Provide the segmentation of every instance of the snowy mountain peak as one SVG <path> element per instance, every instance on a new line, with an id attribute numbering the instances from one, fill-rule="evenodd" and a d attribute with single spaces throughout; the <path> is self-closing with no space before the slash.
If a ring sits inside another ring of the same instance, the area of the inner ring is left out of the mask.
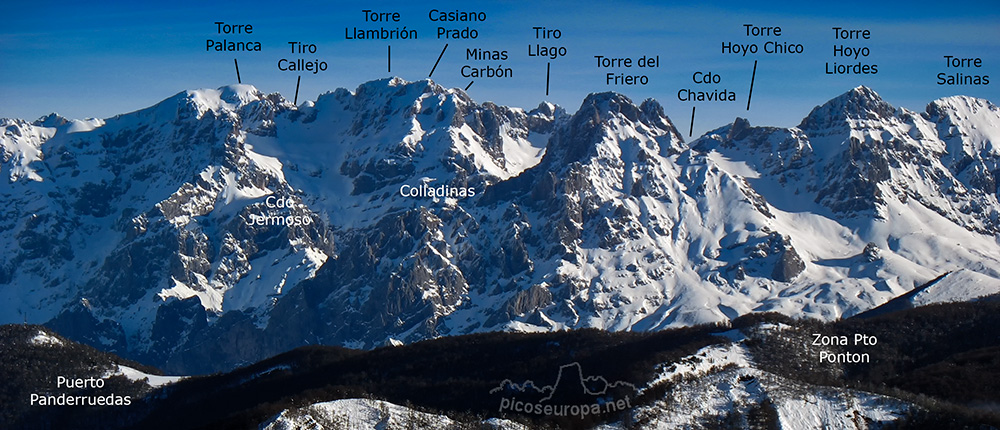
<path id="1" fill-rule="evenodd" d="M 221 100 L 239 107 L 261 99 L 263 97 L 263 93 L 253 86 L 248 84 L 234 84 L 225 86 L 219 88 Z"/>
<path id="2" fill-rule="evenodd" d="M 184 99 L 194 104 L 198 109 L 199 113 L 204 113 L 211 110 L 214 113 L 218 113 L 223 110 L 236 110 L 254 101 L 259 100 L 263 95 L 259 90 L 252 85 L 240 84 L 229 85 L 215 89 L 207 89 L 189 90 L 184 93 Z"/>
<path id="3" fill-rule="evenodd" d="M 626 96 L 612 92 L 603 92 L 601 93 L 592 93 L 587 96 L 580 107 L 578 114 L 582 114 L 587 117 L 592 117 L 597 121 L 605 121 L 617 115 L 620 115 L 634 122 L 639 120 L 640 109 Z"/>
<path id="4" fill-rule="evenodd" d="M 929 115 L 933 111 L 947 110 L 960 111 L 966 111 L 973 114 L 983 109 L 995 111 L 999 108 L 988 100 L 969 96 L 959 95 L 939 98 L 931 103 L 927 107 Z"/>
<path id="5" fill-rule="evenodd" d="M 562 129 L 558 130 L 549 144 L 547 159 L 556 166 L 569 164 L 581 160 L 590 154 L 595 154 L 595 148 L 608 138 L 615 140 L 625 140 L 634 139 L 639 136 L 655 138 L 656 142 L 657 152 L 665 155 L 678 153 L 685 149 L 682 138 L 657 101 L 648 100 L 638 107 L 626 96 L 613 92 L 591 93 L 586 97 L 578 111 L 572 116 Z"/>
<path id="6" fill-rule="evenodd" d="M 246 84 L 233 84 L 213 89 L 202 89 L 190 90 L 180 93 L 174 97 L 163 102 L 156 106 L 168 110 L 171 101 L 178 103 L 178 109 L 183 110 L 185 106 L 193 107 L 200 119 L 206 112 L 211 112 L 216 116 L 227 113 L 236 112 L 253 103 L 264 99 L 265 95 L 254 86 Z M 164 115 L 171 115 L 172 112 L 163 111 Z M 285 102 L 278 96 L 280 102 Z"/>
<path id="7" fill-rule="evenodd" d="M 965 96 L 952 96 L 939 99 L 929 104 L 926 109 L 926 117 L 932 122 L 937 124 L 938 133 L 945 141 L 950 143 L 952 154 L 963 153 L 971 158 L 978 158 L 991 155 L 995 157 L 1000 156 L 1000 108 L 987 100 Z"/>
<path id="8" fill-rule="evenodd" d="M 531 111 L 536 112 L 545 116 L 550 117 L 558 116 L 557 114 L 561 112 L 563 114 L 566 112 L 561 107 L 549 102 L 541 102 L 536 108 Z"/>
<path id="9" fill-rule="evenodd" d="M 896 110 L 893 106 L 886 102 L 873 90 L 864 86 L 859 86 L 813 109 L 807 117 L 803 119 L 798 128 L 805 130 L 821 130 L 829 128 L 840 128 L 857 122 L 878 121 L 883 121 L 894 116 Z"/>
<path id="10" fill-rule="evenodd" d="M 42 117 L 31 123 L 32 125 L 40 127 L 59 127 L 68 123 L 70 123 L 68 119 L 54 112 L 49 114 Z"/>
<path id="11" fill-rule="evenodd" d="M 664 112 L 662 105 L 656 100 L 650 98 L 643 101 L 639 108 L 644 118 L 652 125 L 669 132 L 679 145 L 684 142 L 682 135 L 677 131 Z"/>
<path id="12" fill-rule="evenodd" d="M 396 98 L 404 100 L 414 100 L 421 97 L 424 94 L 433 94 L 437 95 L 450 93 L 450 91 L 435 83 L 429 78 L 416 81 L 407 81 L 398 77 L 391 77 L 367 82 L 358 86 L 354 93 L 355 97 L 360 100 L 370 101 L 383 100 L 389 98 Z"/>

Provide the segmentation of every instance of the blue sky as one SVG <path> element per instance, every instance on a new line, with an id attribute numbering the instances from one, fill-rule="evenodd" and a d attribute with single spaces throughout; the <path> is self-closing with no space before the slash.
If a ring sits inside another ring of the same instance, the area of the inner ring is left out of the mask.
<path id="1" fill-rule="evenodd" d="M 298 73 L 277 70 L 280 58 L 315 58 L 329 63 L 327 72 L 302 74 L 299 102 L 314 99 L 321 93 L 392 75 L 411 80 L 426 78 L 446 42 L 450 44 L 432 78 L 443 86 L 463 88 L 475 79 L 468 92 L 476 101 L 531 108 L 546 99 L 574 112 L 588 92 L 618 91 L 638 101 L 655 97 L 687 138 L 692 105 L 697 107 L 695 136 L 741 116 L 758 125 L 793 126 L 813 107 L 860 84 L 870 86 L 892 104 L 920 111 L 932 99 L 960 93 L 1000 101 L 1000 5 L 996 2 L 831 2 L 767 3 L 766 7 L 744 2 L 673 3 L 651 2 L 380 2 L 370 8 L 401 13 L 400 26 L 419 31 L 417 40 L 372 41 L 344 40 L 345 27 L 372 27 L 364 22 L 363 5 L 355 2 L 243 2 L 143 4 L 139 2 L 104 3 L 98 6 L 74 2 L 24 2 L 5 6 L 5 25 L 0 28 L 0 117 L 36 118 L 54 111 L 71 118 L 106 117 L 146 107 L 185 89 L 214 88 L 237 81 L 232 59 L 239 59 L 242 80 L 268 93 L 277 92 L 292 100 Z M 870 29 L 871 40 L 844 42 L 851 47 L 867 46 L 871 54 L 861 62 L 878 65 L 878 75 L 826 75 L 826 62 L 859 62 L 833 58 L 833 26 Z M 474 27 L 480 34 L 476 40 L 439 40 L 427 15 L 430 9 L 484 11 L 486 23 L 445 23 L 450 28 Z M 206 39 L 217 39 L 215 21 L 253 24 L 254 34 L 231 39 L 261 41 L 262 53 L 205 52 Z M 803 44 L 801 55 L 722 54 L 721 42 L 762 44 L 769 40 Z M 599 69 L 593 56 L 620 57 L 660 56 L 660 67 L 652 69 Z M 701 90 L 727 89 L 736 93 L 737 103 L 680 102 L 676 93 L 682 88 Z M 467 78 L 460 75 L 462 65 L 498 65 L 513 68 L 514 76 L 508 79 Z M 989 75 L 993 82 L 984 86 L 937 86 L 936 75 L 942 72 Z M 465 48 L 508 50 L 509 60 L 496 62 L 466 62 Z M 606 72 L 647 75 L 649 82 L 646 86 L 606 86 Z M 527 56 L 528 45 L 566 46 L 568 56 L 553 60 Z M 943 55 L 982 58 L 983 66 L 977 69 L 946 69 Z M 780 38 L 746 37 L 743 24 L 782 27 Z M 317 53 L 299 57 L 289 53 L 289 40 L 317 44 Z M 535 40 L 533 26 L 561 29 L 560 40 Z M 693 84 L 692 73 L 699 71 L 720 74 L 720 84 Z M 751 109 L 746 111 L 746 99 L 755 59 L 757 66 Z M 545 96 L 545 63 L 551 63 L 549 96 Z M 386 45 L 392 45 L 392 71 L 387 71 Z"/>

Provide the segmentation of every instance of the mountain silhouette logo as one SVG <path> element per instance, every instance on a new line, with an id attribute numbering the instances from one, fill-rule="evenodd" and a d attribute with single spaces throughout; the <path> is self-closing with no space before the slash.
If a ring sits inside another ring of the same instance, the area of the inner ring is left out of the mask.
<path id="1" fill-rule="evenodd" d="M 602 403 L 633 394 L 638 390 L 633 384 L 623 381 L 615 381 L 611 382 L 601 376 L 585 376 L 581 365 L 578 361 L 560 366 L 555 382 L 550 385 L 540 385 L 532 380 L 527 380 L 522 383 L 516 383 L 507 378 L 496 387 L 490 390 L 490 394 L 512 395 L 536 403 L 561 404 Z"/>

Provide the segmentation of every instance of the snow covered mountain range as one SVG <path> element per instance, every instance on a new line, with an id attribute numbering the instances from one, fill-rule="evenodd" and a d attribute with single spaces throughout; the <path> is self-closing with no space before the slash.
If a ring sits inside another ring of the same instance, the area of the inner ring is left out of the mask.
<path id="1" fill-rule="evenodd" d="M 463 91 L 395 78 L 364 83 L 352 92 L 340 89 L 298 106 L 248 85 L 182 92 L 150 108 L 102 120 L 68 120 L 53 114 L 34 122 L 2 119 L 0 238 L 0 322 L 43 322 L 65 336 L 173 371 L 187 374 L 227 369 L 306 344 L 330 344 L 364 348 L 447 335 L 499 330 L 538 331 L 590 327 L 612 330 L 646 330 L 727 320 L 756 310 L 831 319 L 869 310 L 947 272 L 935 285 L 935 302 L 1000 293 L 1000 109 L 987 100 L 958 96 L 933 101 L 923 114 L 891 106 L 869 88 L 857 87 L 812 110 L 796 128 L 754 127 L 742 118 L 686 144 L 656 101 L 635 102 L 615 93 L 591 94 L 573 115 L 547 102 L 530 111 L 474 102 Z"/>

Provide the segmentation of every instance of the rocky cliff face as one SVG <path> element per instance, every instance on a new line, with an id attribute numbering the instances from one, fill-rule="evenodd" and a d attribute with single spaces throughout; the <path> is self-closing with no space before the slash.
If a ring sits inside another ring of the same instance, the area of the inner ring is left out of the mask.
<path id="1" fill-rule="evenodd" d="M 104 120 L 72 121 L 51 115 L 34 123 L 4 119 L 0 191 L 7 205 L 0 209 L 0 241 L 11 251 L 0 257 L 1 314 L 6 321 L 48 322 L 71 337 L 182 373 L 224 369 L 305 344 L 319 343 L 363 347 L 478 331 L 597 327 L 612 330 L 644 330 L 729 319 L 748 312 L 765 310 L 832 318 L 867 310 L 944 272 L 960 268 L 999 279 L 997 170 L 1000 109 L 985 100 L 957 97 L 934 101 L 923 114 L 891 107 L 869 88 L 859 87 L 817 108 L 795 128 L 754 127 L 742 118 L 687 144 L 654 100 L 637 104 L 616 93 L 591 94 L 573 116 L 545 102 L 531 111 L 473 102 L 463 91 L 445 89 L 429 81 L 387 79 L 325 94 L 299 107 L 245 85 L 181 93 L 150 108 Z"/>

